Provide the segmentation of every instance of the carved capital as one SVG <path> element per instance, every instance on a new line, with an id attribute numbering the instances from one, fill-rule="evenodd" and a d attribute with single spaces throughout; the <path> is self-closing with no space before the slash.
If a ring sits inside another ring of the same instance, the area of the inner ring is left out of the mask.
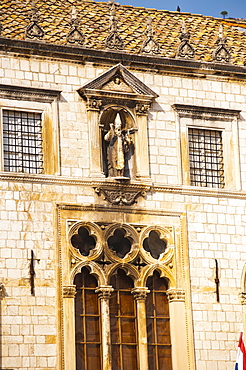
<path id="1" fill-rule="evenodd" d="M 111 294 L 114 290 L 112 287 L 113 286 L 102 286 L 95 290 L 95 293 L 98 293 L 99 299 L 109 300 L 108 299 L 110 298 Z"/>
<path id="2" fill-rule="evenodd" d="M 150 104 L 143 103 L 139 103 L 137 104 L 136 105 L 136 111 L 137 115 L 147 115 L 149 111 L 150 107 Z"/>
<path id="3" fill-rule="evenodd" d="M 242 305 L 246 305 L 246 293 L 244 292 L 243 292 L 239 294 L 239 298 Z"/>
<path id="4" fill-rule="evenodd" d="M 102 100 L 97 99 L 93 98 L 89 98 L 86 103 L 87 110 L 94 110 L 98 111 L 102 105 Z"/>
<path id="5" fill-rule="evenodd" d="M 167 293 L 168 299 L 170 303 L 172 302 L 179 301 L 183 301 L 184 303 L 185 299 L 185 291 L 177 289 L 170 289 L 165 293 Z"/>
<path id="6" fill-rule="evenodd" d="M 75 298 L 76 292 L 76 286 L 74 285 L 70 285 L 66 286 L 63 286 L 63 297 L 66 298 Z"/>
<path id="7" fill-rule="evenodd" d="M 143 287 L 137 287 L 133 289 L 132 288 L 132 293 L 134 296 L 135 300 L 146 300 L 147 296 L 147 294 L 151 291 L 147 289 L 149 288 Z"/>

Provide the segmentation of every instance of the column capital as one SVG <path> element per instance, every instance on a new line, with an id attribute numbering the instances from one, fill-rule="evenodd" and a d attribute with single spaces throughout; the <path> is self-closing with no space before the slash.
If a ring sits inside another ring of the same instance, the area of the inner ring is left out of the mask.
<path id="1" fill-rule="evenodd" d="M 75 298 L 76 292 L 76 285 L 66 285 L 68 286 L 63 286 L 63 297 L 66 298 Z"/>
<path id="2" fill-rule="evenodd" d="M 137 287 L 132 289 L 132 294 L 133 294 L 135 299 L 138 300 L 146 300 L 147 296 L 147 294 L 151 291 L 146 287 Z"/>
<path id="3" fill-rule="evenodd" d="M 101 286 L 95 290 L 95 293 L 98 293 L 99 299 L 109 299 L 111 295 L 111 293 L 115 290 L 111 287 L 113 286 Z"/>
<path id="4" fill-rule="evenodd" d="M 3 283 L 1 281 L 0 286 L 0 299 L 5 297 L 5 288 Z"/>
<path id="5" fill-rule="evenodd" d="M 170 303 L 172 302 L 179 301 L 184 302 L 185 300 L 185 291 L 180 289 L 170 288 L 172 289 L 167 290 L 167 293 L 168 299 Z"/>
<path id="6" fill-rule="evenodd" d="M 90 110 L 99 111 L 99 110 L 102 105 L 102 100 L 94 98 L 88 98 L 87 102 L 86 103 L 87 110 Z"/>
<path id="7" fill-rule="evenodd" d="M 147 115 L 149 111 L 150 107 L 150 104 L 149 104 L 145 102 L 140 102 L 136 104 L 136 111 L 137 115 Z"/>

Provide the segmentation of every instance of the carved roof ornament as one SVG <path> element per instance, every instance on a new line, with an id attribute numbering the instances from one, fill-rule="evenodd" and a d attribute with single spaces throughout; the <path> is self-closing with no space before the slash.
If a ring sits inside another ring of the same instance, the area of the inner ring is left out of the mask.
<path id="1" fill-rule="evenodd" d="M 45 33 L 42 28 L 38 23 L 39 18 L 38 15 L 38 11 L 36 7 L 35 1 L 32 1 L 32 7 L 30 17 L 30 22 L 28 26 L 27 25 L 25 33 L 26 37 L 26 38 L 33 39 L 41 39 L 44 37 Z"/>
<path id="2" fill-rule="evenodd" d="M 158 43 L 154 38 L 155 31 L 153 30 L 152 23 L 152 18 L 150 17 L 148 17 L 147 22 L 147 26 L 145 31 L 146 37 L 145 41 L 143 43 L 141 50 L 142 53 L 158 54 L 160 51 L 160 47 Z"/>
<path id="3" fill-rule="evenodd" d="M 179 36 L 181 43 L 178 48 L 177 50 L 176 57 L 181 58 L 186 58 L 190 59 L 194 58 L 195 54 L 195 51 L 193 47 L 189 42 L 190 38 L 190 34 L 191 33 L 187 32 L 185 22 L 183 21 L 182 23 L 181 32 Z"/>
<path id="4" fill-rule="evenodd" d="M 221 24 L 219 28 L 218 38 L 216 42 L 217 45 L 218 43 L 218 47 L 214 51 L 212 55 L 212 56 L 215 61 L 222 62 L 229 62 L 231 57 L 230 53 L 225 44 L 226 44 L 227 40 L 226 37 L 223 36 L 223 25 Z"/>
<path id="5" fill-rule="evenodd" d="M 124 48 L 124 42 L 118 33 L 117 23 L 116 10 L 115 6 L 120 4 L 114 2 L 114 0 L 110 0 L 108 3 L 111 5 L 110 14 L 110 33 L 107 37 L 105 41 L 106 48 L 113 49 L 119 50 Z"/>
<path id="6" fill-rule="evenodd" d="M 72 9 L 71 20 L 71 28 L 67 36 L 67 42 L 77 44 L 83 45 L 85 41 L 85 37 L 81 30 L 79 29 L 80 23 L 80 21 L 77 16 L 77 11 L 74 5 Z"/>

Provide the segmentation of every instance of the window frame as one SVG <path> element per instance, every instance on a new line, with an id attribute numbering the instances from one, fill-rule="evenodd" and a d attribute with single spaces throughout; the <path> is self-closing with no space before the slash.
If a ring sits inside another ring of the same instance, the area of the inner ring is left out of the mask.
<path id="1" fill-rule="evenodd" d="M 172 106 L 176 113 L 177 128 L 176 129 L 177 138 L 178 156 L 179 160 L 178 162 L 179 172 L 178 184 L 190 187 L 213 191 L 222 191 L 227 189 L 240 190 L 241 188 L 240 163 L 239 154 L 238 131 L 238 121 L 240 114 L 240 110 L 235 110 L 220 108 L 195 106 L 179 104 L 175 104 Z M 188 128 L 205 129 L 213 131 L 221 131 L 222 135 L 223 165 L 224 163 L 224 182 L 225 184 L 223 188 L 215 187 L 208 187 L 193 185 L 190 184 L 190 172 Z"/>

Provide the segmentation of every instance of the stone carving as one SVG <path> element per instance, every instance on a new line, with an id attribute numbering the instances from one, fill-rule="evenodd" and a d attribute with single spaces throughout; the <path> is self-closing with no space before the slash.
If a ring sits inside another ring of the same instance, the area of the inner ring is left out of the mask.
<path id="1" fill-rule="evenodd" d="M 150 107 L 150 104 L 141 103 L 137 103 L 139 104 L 136 104 L 136 113 L 139 115 L 147 115 L 149 111 Z"/>
<path id="2" fill-rule="evenodd" d="M 146 36 L 146 40 L 143 43 L 141 50 L 142 53 L 146 53 L 157 54 L 160 52 L 160 48 L 158 43 L 155 39 L 154 41 L 154 35 L 155 33 L 152 27 L 152 18 L 150 17 L 148 17 L 147 22 L 147 27 L 145 31 Z"/>
<path id="3" fill-rule="evenodd" d="M 179 36 L 181 43 L 178 48 L 177 50 L 176 57 L 181 58 L 186 58 L 190 59 L 194 58 L 195 54 L 195 51 L 191 44 L 189 42 L 190 37 L 190 33 L 188 31 L 187 33 L 186 27 L 184 21 L 183 21 L 181 29 L 181 32 Z"/>
<path id="4" fill-rule="evenodd" d="M 107 37 L 105 41 L 105 43 L 106 47 L 110 49 L 114 49 L 118 50 L 123 49 L 124 45 L 124 43 L 121 37 L 119 36 L 117 26 L 117 20 L 115 8 L 115 5 L 119 5 L 116 3 L 114 3 L 114 0 L 109 1 L 109 3 L 110 5 L 111 3 L 110 18 L 110 33 Z"/>
<path id="5" fill-rule="evenodd" d="M 102 100 L 97 99 L 89 98 L 86 103 L 87 105 L 87 109 L 90 110 L 99 110 L 102 105 Z"/>
<path id="6" fill-rule="evenodd" d="M 239 298 L 242 305 L 246 305 L 246 293 L 244 292 L 243 292 L 239 294 Z"/>
<path id="7" fill-rule="evenodd" d="M 72 8 L 71 23 L 71 28 L 67 36 L 67 41 L 70 43 L 80 44 L 83 45 L 85 40 L 85 37 L 79 28 L 80 24 L 80 21 L 77 16 L 77 12 L 75 7 Z"/>
<path id="8" fill-rule="evenodd" d="M 100 299 L 108 300 L 111 296 L 111 293 L 115 290 L 111 287 L 113 286 L 102 286 L 95 290 L 95 293 L 98 293 L 99 300 Z"/>
<path id="9" fill-rule="evenodd" d="M 135 129 L 123 130 L 120 115 L 121 114 L 117 113 L 114 123 L 110 123 L 110 129 L 104 137 L 104 140 L 109 143 L 107 150 L 107 157 L 108 171 L 109 177 L 119 178 L 124 178 L 125 162 L 125 155 L 130 149 L 130 145 L 132 144 L 132 140 L 130 134 L 134 133 Z"/>
<path id="10" fill-rule="evenodd" d="M 136 203 L 136 199 L 141 196 L 144 197 L 146 196 L 146 192 L 141 190 L 142 191 L 132 192 L 123 192 L 120 190 L 109 190 L 98 188 L 94 189 L 98 195 L 99 195 L 103 194 L 106 200 L 110 203 L 114 205 L 132 205 Z"/>
<path id="11" fill-rule="evenodd" d="M 167 293 L 168 299 L 170 303 L 176 301 L 185 301 L 185 291 L 176 289 L 169 289 L 168 291 L 167 289 Z"/>
<path id="12" fill-rule="evenodd" d="M 38 23 L 39 18 L 38 17 L 38 12 L 36 6 L 35 1 L 32 1 L 31 20 L 31 21 L 27 27 L 25 32 L 26 38 L 35 39 L 41 39 L 44 37 L 45 33 L 42 28 Z"/>
<path id="13" fill-rule="evenodd" d="M 220 25 L 218 37 L 216 44 L 218 44 L 218 47 L 214 51 L 212 55 L 213 59 L 214 60 L 220 62 L 229 62 L 230 60 L 230 53 L 226 46 L 225 45 L 227 41 L 228 40 L 224 37 L 223 36 L 223 25 Z"/>
<path id="14" fill-rule="evenodd" d="M 150 293 L 150 289 L 149 291 L 148 288 L 144 287 L 137 287 L 132 290 L 132 294 L 133 294 L 135 299 L 138 300 L 145 300 L 147 298 L 147 294 Z"/>
<path id="15" fill-rule="evenodd" d="M 5 290 L 4 285 L 1 281 L 0 286 L 0 299 L 5 297 Z"/>
<path id="16" fill-rule="evenodd" d="M 74 285 L 70 285 L 66 286 L 63 286 L 63 297 L 66 298 L 75 298 L 76 292 L 76 286 Z"/>

